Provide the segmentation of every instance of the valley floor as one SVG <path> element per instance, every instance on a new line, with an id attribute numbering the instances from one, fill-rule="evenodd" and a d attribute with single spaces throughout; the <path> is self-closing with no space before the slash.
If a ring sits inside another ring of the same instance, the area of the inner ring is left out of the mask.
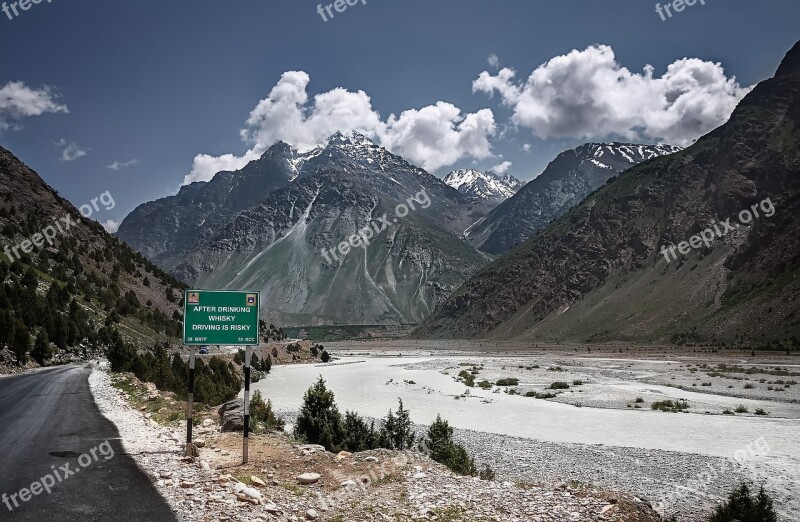
<path id="1" fill-rule="evenodd" d="M 629 495 L 580 484 L 562 484 L 557 487 L 515 484 L 508 481 L 482 481 L 477 478 L 457 476 L 420 454 L 379 450 L 352 454 L 344 452 L 335 455 L 318 446 L 299 445 L 283 432 L 252 436 L 250 443 L 250 463 L 241 465 L 242 433 L 220 433 L 217 414 L 212 410 L 198 412 L 200 423 L 195 432 L 200 455 L 196 458 L 182 458 L 185 423 L 162 421 L 184 406 L 165 394 L 160 394 L 151 386 L 137 384 L 130 376 L 110 375 L 102 367 L 95 367 L 89 379 L 92 392 L 101 412 L 116 424 L 127 454 L 131 455 L 167 501 L 179 521 L 269 521 L 292 522 L 315 520 L 335 522 L 422 521 L 461 522 L 657 522 L 659 517 L 647 504 Z"/>
<path id="2" fill-rule="evenodd" d="M 338 358 L 333 364 L 276 366 L 269 378 L 255 385 L 279 409 L 291 414 L 299 408 L 304 390 L 321 374 L 335 394 L 340 410 L 354 410 L 365 416 L 380 418 L 402 398 L 415 423 L 426 426 L 439 414 L 457 428 L 457 436 L 477 457 L 478 463 L 489 463 L 497 470 L 499 479 L 543 486 L 575 482 L 632 492 L 678 520 L 698 520 L 742 480 L 766 486 L 784 520 L 800 519 L 800 442 L 797 437 L 800 420 L 799 388 L 800 361 L 790 356 L 689 352 L 663 348 L 562 346 L 551 347 L 480 342 L 375 341 L 327 343 L 326 348 Z M 464 383 L 464 371 L 474 379 L 472 387 Z M 653 409 L 654 405 L 665 410 L 680 406 L 680 413 Z M 511 379 L 508 386 L 497 386 L 500 379 Z"/>

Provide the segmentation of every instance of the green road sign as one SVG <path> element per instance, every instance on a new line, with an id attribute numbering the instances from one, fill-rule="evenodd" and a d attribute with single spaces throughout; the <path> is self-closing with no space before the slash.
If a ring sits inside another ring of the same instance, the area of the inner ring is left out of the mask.
<path id="1" fill-rule="evenodd" d="M 259 319 L 260 292 L 209 291 L 203 290 L 186 290 L 184 298 L 184 344 L 191 345 L 258 345 Z"/>

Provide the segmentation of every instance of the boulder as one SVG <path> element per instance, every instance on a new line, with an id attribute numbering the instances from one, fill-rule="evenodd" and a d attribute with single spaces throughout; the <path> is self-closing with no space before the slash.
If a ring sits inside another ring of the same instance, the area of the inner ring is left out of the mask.
<path id="1" fill-rule="evenodd" d="M 318 473 L 304 473 L 297 477 L 298 482 L 305 485 L 314 483 L 318 481 L 321 477 Z"/>
<path id="2" fill-rule="evenodd" d="M 220 407 L 218 411 L 220 418 L 221 428 L 223 432 L 228 431 L 244 431 L 244 401 L 240 397 L 227 402 Z"/>

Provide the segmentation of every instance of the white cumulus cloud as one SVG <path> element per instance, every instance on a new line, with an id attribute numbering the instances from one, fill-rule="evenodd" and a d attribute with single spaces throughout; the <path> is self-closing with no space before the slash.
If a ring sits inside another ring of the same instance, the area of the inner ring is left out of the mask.
<path id="1" fill-rule="evenodd" d="M 500 64 L 500 60 L 497 54 L 493 53 L 492 53 L 487 57 L 487 61 L 490 66 L 495 69 L 499 68 Z"/>
<path id="2" fill-rule="evenodd" d="M 515 70 L 503 68 L 495 75 L 485 71 L 473 82 L 473 92 L 499 93 L 503 103 L 513 109 L 512 123 L 530 129 L 540 138 L 564 138 L 597 139 L 617 135 L 632 140 L 646 139 L 686 145 L 725 122 L 737 104 L 752 89 L 739 86 L 734 77 L 727 77 L 721 64 L 694 58 L 684 58 L 671 63 L 662 76 L 656 77 L 652 66 L 646 66 L 642 73 L 632 72 L 617 62 L 613 49 L 605 45 L 598 45 L 555 57 L 540 66 L 524 81 L 516 80 Z"/>
<path id="3" fill-rule="evenodd" d="M 497 165 L 493 166 L 490 170 L 496 174 L 500 175 L 505 174 L 509 170 L 513 163 L 509 161 L 504 161 Z"/>
<path id="4" fill-rule="evenodd" d="M 45 86 L 38 89 L 30 88 L 22 81 L 12 81 L 0 88 L 0 131 L 16 128 L 18 121 L 28 117 L 38 116 L 47 113 L 69 113 L 67 106 L 57 102 L 58 97 L 50 87 Z"/>
<path id="5" fill-rule="evenodd" d="M 362 89 L 354 92 L 340 87 L 310 97 L 307 90 L 311 77 L 303 71 L 289 71 L 284 73 L 266 98 L 262 99 L 251 112 L 239 136 L 252 147 L 242 156 L 229 154 L 218 156 L 200 154 L 195 157 L 191 172 L 184 178 L 183 185 L 198 181 L 208 181 L 220 170 L 239 170 L 250 161 L 259 157 L 272 145 L 280 140 L 300 148 L 316 145 L 338 131 L 345 132 L 358 131 L 372 138 L 379 144 L 428 170 L 435 170 L 464 158 L 483 159 L 492 156 L 490 139 L 497 132 L 493 112 L 487 108 L 467 115 L 450 103 L 441 102 L 418 109 L 409 109 L 397 116 L 392 114 L 384 120 L 372 106 L 371 98 Z"/>

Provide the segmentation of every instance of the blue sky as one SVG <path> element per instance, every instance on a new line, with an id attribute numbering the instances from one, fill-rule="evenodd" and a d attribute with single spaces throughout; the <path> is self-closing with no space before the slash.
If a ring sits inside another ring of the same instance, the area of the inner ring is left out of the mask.
<path id="1" fill-rule="evenodd" d="M 618 139 L 685 144 L 722 121 L 749 86 L 771 76 L 785 52 L 799 39 L 800 1 L 704 0 L 663 21 L 651 1 L 437 0 L 365 0 L 324 22 L 313 0 L 187 0 L 120 2 L 45 0 L 10 19 L 0 11 L 0 141 L 77 206 L 108 190 L 118 205 L 96 218 L 118 221 L 140 203 L 174 193 L 191 171 L 193 179 L 206 179 L 214 165 L 239 163 L 279 138 L 301 145 L 340 124 L 365 124 L 379 142 L 441 176 L 458 167 L 505 170 L 524 180 L 532 179 L 562 150 L 589 141 Z M 294 106 L 286 100 L 306 93 L 309 100 Z M 273 96 L 246 123 L 254 108 L 273 91 Z M 532 72 L 552 59 L 557 60 L 539 70 L 536 82 L 528 79 Z M 330 93 L 315 105 L 315 95 Z"/>

